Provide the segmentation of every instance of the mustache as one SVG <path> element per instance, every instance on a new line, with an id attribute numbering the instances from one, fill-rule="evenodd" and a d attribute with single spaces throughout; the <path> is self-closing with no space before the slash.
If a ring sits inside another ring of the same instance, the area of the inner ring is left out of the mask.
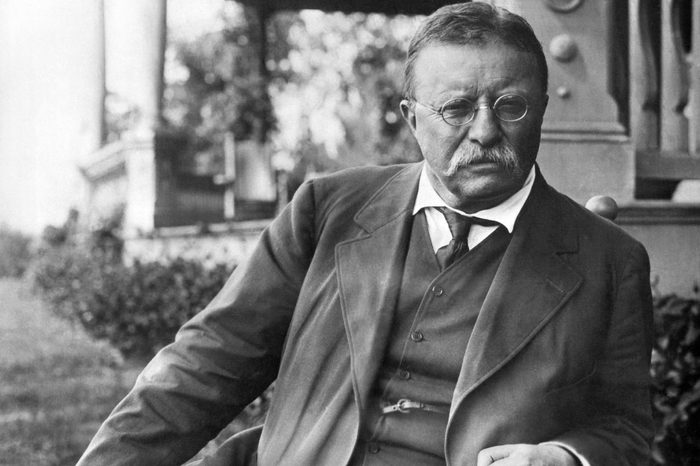
<path id="1" fill-rule="evenodd" d="M 507 141 L 502 140 L 497 145 L 485 148 L 475 144 L 467 142 L 459 146 L 453 155 L 448 170 L 448 175 L 454 175 L 458 170 L 471 164 L 482 163 L 495 163 L 504 170 L 510 173 L 516 173 L 520 168 L 520 161 L 512 145 Z"/>

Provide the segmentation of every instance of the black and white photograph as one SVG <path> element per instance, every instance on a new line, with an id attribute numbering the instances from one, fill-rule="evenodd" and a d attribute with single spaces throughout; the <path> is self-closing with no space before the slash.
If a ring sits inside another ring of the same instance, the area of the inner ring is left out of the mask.
<path id="1" fill-rule="evenodd" d="M 679 0 L 0 0 L 0 466 L 700 466 L 700 2 Z"/>

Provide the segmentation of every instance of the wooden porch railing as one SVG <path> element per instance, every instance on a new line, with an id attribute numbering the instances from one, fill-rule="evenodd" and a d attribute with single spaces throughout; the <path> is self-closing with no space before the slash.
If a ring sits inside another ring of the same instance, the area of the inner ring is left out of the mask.
<path id="1" fill-rule="evenodd" d="M 700 3 L 690 0 L 629 0 L 629 67 L 630 133 L 636 152 L 638 185 L 666 183 L 673 187 L 679 180 L 700 179 Z"/>

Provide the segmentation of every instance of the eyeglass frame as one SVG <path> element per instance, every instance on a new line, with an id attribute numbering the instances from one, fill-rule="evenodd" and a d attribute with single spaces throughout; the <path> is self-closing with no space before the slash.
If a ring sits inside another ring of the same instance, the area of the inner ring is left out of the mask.
<path id="1" fill-rule="evenodd" d="M 456 101 L 460 101 L 470 102 L 470 100 L 465 98 L 457 98 L 449 99 L 438 108 L 422 103 L 415 99 L 408 99 L 409 101 L 422 106 L 441 116 L 442 120 L 447 124 L 454 127 L 459 127 L 464 126 L 472 122 L 476 116 L 479 109 L 489 109 L 494 110 L 494 116 L 500 121 L 510 123 L 521 121 L 528 113 L 530 106 L 528 101 L 525 97 L 518 94 L 503 94 L 496 99 L 493 103 L 475 103 L 472 108 L 473 112 L 471 118 L 460 124 L 455 124 L 448 122 L 444 115 L 444 108 L 450 103 Z M 525 103 L 525 110 L 522 116 L 513 120 L 506 120 L 499 118 L 494 109 L 498 102 L 507 97 L 517 97 L 522 99 Z"/>

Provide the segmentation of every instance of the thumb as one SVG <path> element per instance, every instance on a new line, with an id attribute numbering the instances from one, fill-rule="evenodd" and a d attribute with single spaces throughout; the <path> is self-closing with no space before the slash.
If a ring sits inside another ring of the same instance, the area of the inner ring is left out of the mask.
<path id="1" fill-rule="evenodd" d="M 501 459 L 507 458 L 511 453 L 515 449 L 516 445 L 500 445 L 487 448 L 480 451 L 477 458 L 477 466 L 487 466 Z"/>

